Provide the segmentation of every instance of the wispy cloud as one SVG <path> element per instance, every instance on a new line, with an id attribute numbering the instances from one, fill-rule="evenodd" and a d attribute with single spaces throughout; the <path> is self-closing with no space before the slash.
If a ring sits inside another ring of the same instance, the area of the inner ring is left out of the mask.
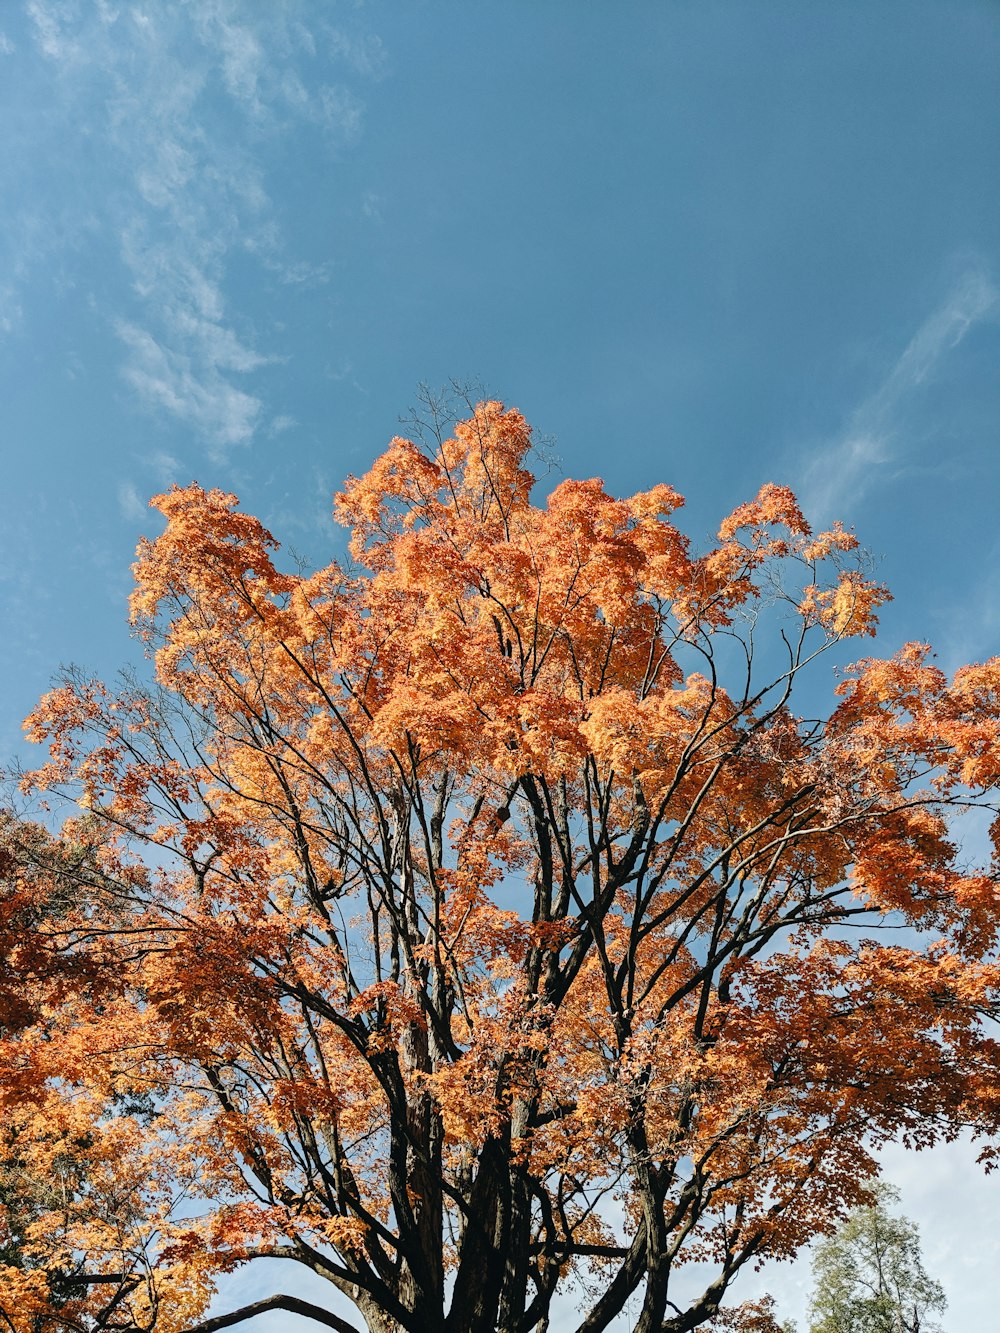
<path id="1" fill-rule="evenodd" d="M 146 409 L 176 417 L 217 451 L 248 442 L 266 413 L 267 367 L 282 358 L 264 344 L 275 331 L 258 327 L 229 280 L 234 262 L 248 258 L 291 283 L 327 278 L 289 253 L 263 163 L 277 138 L 307 128 L 331 154 L 350 146 L 362 129 L 364 104 L 353 84 L 382 77 L 385 58 L 377 39 L 342 32 L 303 0 L 276 0 L 264 6 L 247 6 L 239 0 L 114 5 L 104 0 L 29 0 L 25 7 L 31 44 L 51 74 L 51 94 L 62 122 L 81 125 L 83 139 L 97 149 L 101 169 L 99 223 L 101 235 L 113 237 L 128 280 L 128 291 L 101 300 L 121 343 L 123 377 Z M 15 326 L 24 282 L 0 289 L 0 331 Z M 75 184 L 78 194 L 95 186 L 81 172 Z"/>
<path id="2" fill-rule="evenodd" d="M 158 342 L 148 331 L 121 320 L 117 326 L 118 335 L 129 352 L 123 371 L 124 377 L 148 406 L 165 410 L 184 420 L 217 448 L 241 444 L 251 438 L 262 410 L 262 400 L 236 386 L 214 363 L 197 361 Z"/>
<path id="3" fill-rule="evenodd" d="M 142 522 L 148 516 L 148 509 L 134 483 L 122 480 L 117 487 L 117 498 L 120 512 L 125 520 L 132 525 Z"/>
<path id="4" fill-rule="evenodd" d="M 285 414 L 276 416 L 270 423 L 268 429 L 268 435 L 273 438 L 278 436 L 293 428 L 297 423 L 296 419 L 289 415 Z"/>
<path id="5" fill-rule="evenodd" d="M 23 314 L 18 292 L 16 287 L 9 285 L 0 285 L 0 333 L 10 333 L 21 321 Z"/>
<path id="6" fill-rule="evenodd" d="M 167 487 L 181 480 L 183 465 L 179 459 L 164 451 L 155 451 L 145 457 L 144 461 L 158 484 L 163 487 Z"/>
<path id="7" fill-rule="evenodd" d="M 801 489 L 807 513 L 825 519 L 847 498 L 856 499 L 872 486 L 887 467 L 904 465 L 899 445 L 900 419 L 909 401 L 933 375 L 937 367 L 977 323 L 998 312 L 1000 293 L 984 269 L 972 266 L 956 282 L 945 299 L 922 324 L 874 391 L 852 412 L 841 435 L 818 448 L 808 464 Z"/>
<path id="8" fill-rule="evenodd" d="M 1000 650 L 1000 541 L 992 533 L 982 532 L 982 557 L 971 563 L 963 579 L 961 596 L 939 601 L 935 608 L 938 627 L 933 639 L 939 646 L 938 665 L 949 674 L 969 662 L 995 656 Z"/>
<path id="9" fill-rule="evenodd" d="M 363 197 L 361 205 L 361 212 L 364 217 L 380 224 L 384 221 L 383 206 L 384 201 L 378 193 L 369 190 Z"/>

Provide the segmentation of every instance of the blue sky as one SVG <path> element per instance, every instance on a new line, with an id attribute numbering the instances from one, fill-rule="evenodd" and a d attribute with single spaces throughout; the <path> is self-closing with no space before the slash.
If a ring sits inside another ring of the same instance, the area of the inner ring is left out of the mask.
<path id="1" fill-rule="evenodd" d="M 424 381 L 476 380 L 524 412 L 552 442 L 566 476 L 600 475 L 619 494 L 667 480 L 688 496 L 688 531 L 704 540 L 722 515 L 769 479 L 794 485 L 812 516 L 853 523 L 898 597 L 883 617 L 882 649 L 910 638 L 931 639 L 946 666 L 1000 651 L 1000 375 L 1000 7 L 992 3 L 629 3 L 349 3 L 9 0 L 0 7 L 0 359 L 4 487 L 0 488 L 0 755 L 17 751 L 21 720 L 62 661 L 108 673 L 137 656 L 123 617 L 136 537 L 156 530 L 145 501 L 174 480 L 226 487 L 308 560 L 325 563 L 340 540 L 329 524 L 330 492 L 379 453 Z M 976 1176 L 967 1149 L 890 1161 L 907 1210 L 924 1223 L 928 1259 L 950 1290 L 949 1330 L 990 1327 L 998 1249 L 996 1186 Z M 801 1266 L 753 1277 L 801 1319 L 807 1271 Z"/>

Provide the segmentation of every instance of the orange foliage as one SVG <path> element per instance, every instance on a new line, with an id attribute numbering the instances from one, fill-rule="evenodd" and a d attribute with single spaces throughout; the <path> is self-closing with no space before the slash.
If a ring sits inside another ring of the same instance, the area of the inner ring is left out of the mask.
<path id="1" fill-rule="evenodd" d="M 72 678 L 42 700 L 27 727 L 50 752 L 33 785 L 68 789 L 90 814 L 45 851 L 9 859 L 0 940 L 27 985 L 0 991 L 8 1238 L 0 1301 L 11 1330 L 199 1328 L 216 1273 L 275 1254 L 304 1263 L 352 1299 L 372 1330 L 529 1333 L 581 1264 L 599 1273 L 581 1333 L 600 1333 L 638 1292 L 641 1333 L 775 1325 L 767 1303 L 720 1315 L 725 1290 L 744 1264 L 792 1253 L 858 1199 L 879 1143 L 997 1129 L 997 1046 L 983 1024 L 998 1002 L 996 866 L 966 867 L 952 843 L 950 813 L 991 803 L 1000 770 L 1000 659 L 945 678 L 920 645 L 850 669 L 826 721 L 796 712 L 823 655 L 872 630 L 886 591 L 867 579 L 844 529 L 813 535 L 789 490 L 771 485 L 721 523 L 717 547 L 696 556 L 673 521 L 682 500 L 667 486 L 615 500 L 598 480 L 561 482 L 543 505 L 533 504 L 529 428 L 520 414 L 488 401 L 433 449 L 401 438 L 335 501 L 355 562 L 306 575 L 281 572 L 274 538 L 229 495 L 192 486 L 156 498 L 167 528 L 139 548 L 132 616 L 155 661 L 157 688 L 120 691 Z M 692 1258 L 716 1266 L 705 1291 L 677 1313 L 671 1275 Z"/>

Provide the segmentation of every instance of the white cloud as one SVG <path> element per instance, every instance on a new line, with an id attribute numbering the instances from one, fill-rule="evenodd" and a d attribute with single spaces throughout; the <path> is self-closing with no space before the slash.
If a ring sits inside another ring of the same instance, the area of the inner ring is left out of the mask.
<path id="1" fill-rule="evenodd" d="M 61 63 L 78 61 L 82 56 L 81 45 L 67 31 L 78 17 L 77 6 L 64 0 L 30 0 L 25 9 L 35 28 L 37 41 L 44 54 Z"/>
<path id="2" fill-rule="evenodd" d="M 147 517 L 148 511 L 147 505 L 143 501 L 137 488 L 133 483 L 126 481 L 121 481 L 117 488 L 117 497 L 119 508 L 123 518 L 132 525 L 139 523 Z"/>
<path id="3" fill-rule="evenodd" d="M 166 487 L 178 481 L 182 464 L 180 460 L 166 451 L 155 451 L 146 457 L 145 461 L 160 485 Z"/>
<path id="4" fill-rule="evenodd" d="M 330 260 L 317 264 L 306 260 L 288 261 L 277 259 L 266 253 L 258 256 L 265 268 L 277 275 L 284 284 L 291 286 L 301 286 L 307 284 L 312 287 L 328 284 L 332 277 L 334 266 Z M 252 245 L 247 245 L 249 251 L 254 252 Z"/>
<path id="5" fill-rule="evenodd" d="M 130 352 L 123 369 L 124 377 L 150 407 L 164 409 L 189 425 L 218 452 L 230 446 L 247 443 L 252 437 L 262 410 L 261 399 L 236 387 L 216 367 L 204 364 L 196 366 L 190 357 L 161 345 L 147 330 L 120 320 L 116 332 Z"/>
<path id="6" fill-rule="evenodd" d="M 371 78 L 381 78 L 388 70 L 388 57 L 382 42 L 376 35 L 370 34 L 360 37 L 334 29 L 328 33 L 328 43 L 331 54 L 344 60 L 358 73 Z"/>
<path id="7" fill-rule="evenodd" d="M 939 628 L 932 637 L 938 645 L 938 665 L 945 671 L 951 673 L 967 663 L 994 656 L 1000 651 L 1000 539 L 983 540 L 981 557 L 969 565 L 965 572 L 961 597 L 948 597 L 935 608 Z"/>
<path id="8" fill-rule="evenodd" d="M 908 400 L 928 381 L 941 361 L 953 350 L 976 324 L 995 313 L 1000 302 L 1000 293 L 982 267 L 972 267 L 957 281 L 940 306 L 924 321 L 899 357 L 888 370 L 876 390 L 853 411 L 841 436 L 818 449 L 807 466 L 802 493 L 806 513 L 821 519 L 828 518 L 847 496 L 856 499 L 875 482 L 883 468 L 901 462 L 898 446 L 899 417 Z"/>
<path id="9" fill-rule="evenodd" d="M 271 23 L 263 22 L 237 0 L 202 0 L 192 10 L 194 26 L 206 48 L 213 51 L 227 92 L 253 120 L 273 123 L 289 112 L 324 128 L 331 147 L 341 147 L 357 138 L 363 115 L 363 103 L 342 83 L 319 83 L 311 92 L 296 63 L 300 55 L 315 56 L 316 40 L 304 23 L 289 20 L 288 5 L 273 7 Z M 386 63 L 378 38 L 354 38 L 329 28 L 321 18 L 315 25 L 326 37 L 325 45 L 332 58 L 346 64 L 353 74 L 369 79 L 381 78 Z"/>
<path id="10" fill-rule="evenodd" d="M 362 198 L 361 212 L 364 217 L 380 224 L 384 221 L 382 206 L 384 201 L 381 195 L 370 190 Z"/>
<path id="11" fill-rule="evenodd" d="M 16 49 L 14 44 L 4 32 L 0 31 L 0 55 L 9 55 L 14 53 Z"/>
<path id="12" fill-rule="evenodd" d="M 329 135 L 340 136 L 344 142 L 352 142 L 360 132 L 363 106 L 349 89 L 342 86 L 328 85 L 321 89 L 318 101 L 319 111 L 316 118 L 321 122 Z"/>
<path id="13" fill-rule="evenodd" d="M 247 104 L 255 112 L 262 108 L 258 92 L 258 85 L 264 57 L 260 43 L 249 29 L 234 24 L 222 23 L 219 28 L 219 44 L 223 59 L 223 67 L 226 84 L 230 94 Z"/>
<path id="14" fill-rule="evenodd" d="M 0 286 L 0 332 L 10 333 L 19 325 L 23 316 L 23 310 L 15 289 L 8 286 Z"/>
<path id="15" fill-rule="evenodd" d="M 360 134 L 364 104 L 347 82 L 380 77 L 386 61 L 377 40 L 346 37 L 303 0 L 277 0 L 266 6 L 247 6 L 239 0 L 193 0 L 180 4 L 151 0 L 140 7 L 76 0 L 28 0 L 26 7 L 33 42 L 54 68 L 49 100 L 54 124 L 86 124 L 85 138 L 98 147 L 109 178 L 97 203 L 102 233 L 114 235 L 131 286 L 131 300 L 121 299 L 110 313 L 124 350 L 123 377 L 146 409 L 172 415 L 196 431 L 216 450 L 252 439 L 268 387 L 260 372 L 283 358 L 261 345 L 262 336 L 228 285 L 234 258 L 247 255 L 289 283 L 327 281 L 330 268 L 303 264 L 287 250 L 262 164 L 262 145 L 302 126 L 310 126 L 335 153 Z M 0 331 L 11 329 L 17 321 L 18 289 L 0 290 Z M 40 267 L 38 242 L 19 246 L 22 270 Z M 64 191 L 71 190 L 74 164 L 58 178 Z M 80 195 L 94 187 L 81 173 L 74 185 Z"/>

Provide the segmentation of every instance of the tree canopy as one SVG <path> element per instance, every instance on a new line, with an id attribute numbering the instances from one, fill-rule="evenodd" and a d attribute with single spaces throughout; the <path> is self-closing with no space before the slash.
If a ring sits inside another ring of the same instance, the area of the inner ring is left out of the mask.
<path id="1" fill-rule="evenodd" d="M 716 543 L 694 553 L 674 519 L 683 501 L 667 484 L 615 500 L 598 480 L 560 482 L 542 504 L 535 503 L 524 417 L 494 401 L 426 442 L 401 439 L 336 497 L 336 517 L 349 530 L 351 558 L 311 573 L 282 568 L 275 540 L 233 497 L 193 485 L 156 497 L 166 530 L 141 544 L 135 569 L 134 626 L 155 659 L 156 685 L 68 676 L 40 704 L 27 725 L 49 758 L 25 784 L 70 795 L 84 812 L 68 824 L 59 873 L 75 874 L 87 891 L 51 902 L 52 858 L 19 858 L 5 882 L 4 910 L 32 898 L 28 934 L 2 935 L 9 962 L 24 963 L 25 1002 L 3 1020 L 4 1172 L 74 1164 L 60 1197 L 41 1197 L 19 1231 L 16 1256 L 2 1250 L 0 1309 L 11 1333 L 53 1329 L 172 1333 L 238 1322 L 249 1310 L 203 1321 L 217 1276 L 281 1255 L 328 1279 L 373 1333 L 530 1333 L 570 1282 L 582 1279 L 578 1333 L 601 1333 L 633 1301 L 637 1333 L 685 1333 L 712 1319 L 764 1329 L 764 1306 L 720 1315 L 727 1289 L 746 1265 L 792 1254 L 862 1198 L 874 1151 L 891 1138 L 922 1146 L 965 1128 L 997 1130 L 997 864 L 969 867 L 949 832 L 951 813 L 972 804 L 993 810 L 1000 771 L 1000 659 L 949 677 L 920 644 L 842 671 L 829 706 L 821 703 L 844 642 L 871 634 L 886 591 L 868 576 L 854 535 L 839 527 L 813 533 L 791 493 L 769 484 L 721 522 Z M 677 1272 L 691 1260 L 710 1265 L 706 1284 L 681 1300 Z M 328 1326 L 351 1327 L 317 1305 L 284 1300 Z M 88 870 L 66 871 L 85 830 Z"/>
<path id="2" fill-rule="evenodd" d="M 837 1232 L 818 1247 L 813 1264 L 815 1284 L 809 1333 L 940 1333 L 940 1326 L 932 1318 L 947 1306 L 943 1289 L 924 1269 L 917 1227 L 907 1219 L 895 1216 L 889 1209 L 899 1201 L 898 1192 L 883 1183 L 876 1188 L 874 1200 L 853 1210 Z"/>

